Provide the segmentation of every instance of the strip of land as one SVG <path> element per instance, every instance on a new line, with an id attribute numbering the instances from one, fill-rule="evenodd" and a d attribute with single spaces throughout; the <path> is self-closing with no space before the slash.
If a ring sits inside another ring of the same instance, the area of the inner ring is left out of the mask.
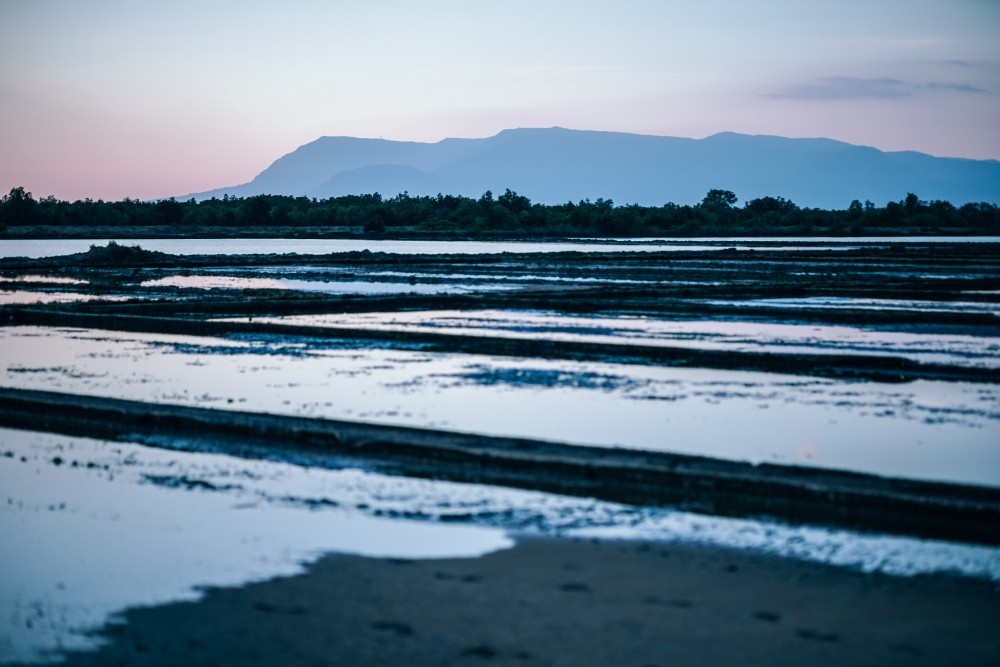
<path id="1" fill-rule="evenodd" d="M 0 425 L 107 439 L 175 439 L 211 441 L 224 451 L 238 455 L 262 456 L 268 453 L 306 451 L 330 457 L 325 465 L 343 465 L 345 461 L 394 474 L 532 489 L 640 505 L 669 506 L 700 512 L 741 517 L 769 517 L 791 522 L 817 524 L 995 545 L 1000 544 L 1000 489 L 884 477 L 826 469 L 740 462 L 660 452 L 578 446 L 518 438 L 505 438 L 406 427 L 148 403 L 60 393 L 0 388 Z"/>
<path id="2" fill-rule="evenodd" d="M 1000 595 L 992 583 L 941 576 L 889 577 L 757 554 L 691 545 L 539 539 L 523 539 L 515 548 L 475 559 L 410 561 L 330 555 L 300 574 L 234 589 L 209 589 L 202 600 L 132 610 L 99 633 L 108 644 L 96 651 L 70 654 L 69 667 L 96 665 L 370 665 L 510 665 L 543 667 L 737 665 L 928 665 L 993 665 L 1000 652 Z"/>
<path id="3" fill-rule="evenodd" d="M 641 363 L 680 367 L 693 367 L 766 372 L 844 379 L 860 379 L 884 382 L 905 382 L 922 379 L 993 383 L 1000 382 L 1000 369 L 922 363 L 901 357 L 872 355 L 788 353 L 707 350 L 663 345 L 647 345 L 516 338 L 497 336 L 301 325 L 245 321 L 229 321 L 70 312 L 36 308 L 10 309 L 7 315 L 7 325 L 67 326 L 108 330 L 180 335 L 221 336 L 238 334 L 290 336 L 332 340 L 387 342 L 415 346 L 427 351 L 618 363 Z"/>

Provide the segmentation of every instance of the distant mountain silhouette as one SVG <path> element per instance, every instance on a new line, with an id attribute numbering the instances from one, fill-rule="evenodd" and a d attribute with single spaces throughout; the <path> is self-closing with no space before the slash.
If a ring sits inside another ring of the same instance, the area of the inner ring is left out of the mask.
<path id="1" fill-rule="evenodd" d="M 730 189 L 744 201 L 763 196 L 780 196 L 806 207 L 845 209 L 853 199 L 870 200 L 880 206 L 913 192 L 925 200 L 943 199 L 956 205 L 984 201 L 1000 205 L 1000 161 L 935 157 L 917 152 L 887 152 L 828 139 L 797 139 L 723 132 L 700 140 L 682 138 L 553 128 L 513 129 L 483 139 L 447 139 L 433 144 L 347 137 L 322 137 L 280 158 L 248 183 L 186 196 L 182 199 L 278 194 L 321 198 L 378 192 L 388 198 L 407 190 L 411 196 L 447 194 L 477 197 L 491 189 L 496 195 L 509 188 L 537 203 L 549 204 L 603 198 L 622 204 L 661 205 L 668 202 L 691 204 L 699 202 L 710 188 Z"/>

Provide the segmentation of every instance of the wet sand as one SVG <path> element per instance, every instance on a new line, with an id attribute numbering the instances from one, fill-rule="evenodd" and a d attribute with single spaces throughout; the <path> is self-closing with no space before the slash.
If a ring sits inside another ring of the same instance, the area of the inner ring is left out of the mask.
<path id="1" fill-rule="evenodd" d="M 606 665 L 611 666 L 700 665 L 990 665 L 1000 654 L 1000 588 L 989 582 L 943 576 L 894 577 L 864 573 L 757 554 L 689 545 L 527 538 L 511 549 L 476 559 L 409 561 L 329 555 L 299 575 L 233 589 L 210 589 L 202 600 L 133 610 L 102 632 L 109 643 L 97 652 L 70 655 L 68 665 Z"/>

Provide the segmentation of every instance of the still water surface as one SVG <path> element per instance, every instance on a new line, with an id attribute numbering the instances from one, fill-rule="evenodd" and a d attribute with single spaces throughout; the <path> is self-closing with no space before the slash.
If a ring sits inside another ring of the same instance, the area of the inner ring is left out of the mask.
<path id="1" fill-rule="evenodd" d="M 1000 337 L 956 334 L 931 334 L 851 326 L 721 320 L 676 320 L 637 316 L 587 316 L 548 311 L 483 309 L 479 310 L 435 310 L 307 315 L 279 317 L 257 317 L 254 321 L 282 325 L 303 325 L 316 327 L 425 332 L 538 340 L 576 341 L 614 345 L 658 345 L 695 349 L 792 354 L 832 354 L 899 356 L 925 363 L 994 368 L 1000 368 Z M 936 302 L 920 302 L 923 307 L 932 307 Z M 986 308 L 989 304 L 972 304 Z M 241 322 L 247 318 L 232 318 Z"/>
<path id="2" fill-rule="evenodd" d="M 1000 486 L 1000 386 L 924 380 L 905 384 L 842 381 L 751 372 L 539 360 L 370 348 L 360 343 L 343 345 L 273 338 L 205 338 L 30 327 L 0 328 L 0 385 L 167 403 L 435 428 L 492 435 L 518 436 L 595 446 L 660 450 L 731 459 L 829 467 L 886 475 Z"/>
<path id="3" fill-rule="evenodd" d="M 784 556 L 901 575 L 943 571 L 1000 582 L 1000 549 L 716 517 L 495 487 L 386 476 L 354 469 L 328 469 L 287 462 L 233 457 L 174 440 L 157 446 L 0 429 L 0 565 L 0 662 L 42 660 L 60 649 L 86 649 L 96 644 L 87 634 L 127 607 L 199 598 L 202 586 L 232 586 L 302 571 L 303 565 L 330 551 L 394 558 L 473 557 L 512 545 L 508 531 L 555 535 L 680 541 L 759 551 Z"/>
<path id="4" fill-rule="evenodd" d="M 812 249 L 845 249 L 872 244 L 961 242 L 980 243 L 1000 243 L 1000 237 L 844 237 L 838 238 L 776 237 L 764 239 L 717 238 L 689 239 L 674 238 L 666 239 L 571 240 L 556 242 L 380 240 L 349 239 L 115 239 L 121 245 L 139 245 L 144 249 L 179 255 L 206 254 L 280 254 L 295 253 L 309 255 L 368 250 L 396 254 L 450 254 L 580 252 L 649 252 L 717 250 L 725 247 L 791 250 L 798 249 L 805 242 Z M 0 240 L 0 257 L 46 257 L 85 252 L 93 245 L 105 246 L 112 239 L 19 240 Z M 821 248 L 814 243 L 824 243 Z"/>

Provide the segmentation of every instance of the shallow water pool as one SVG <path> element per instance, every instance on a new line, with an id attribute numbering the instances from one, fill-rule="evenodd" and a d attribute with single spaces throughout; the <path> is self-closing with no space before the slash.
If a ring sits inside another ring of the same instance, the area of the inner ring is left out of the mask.
<path id="1" fill-rule="evenodd" d="M 491 435 L 518 436 L 584 445 L 659 450 L 739 460 L 820 466 L 886 475 L 1000 486 L 1000 388 L 994 385 L 928 381 L 899 384 L 851 382 L 753 372 L 538 360 L 375 348 L 359 342 L 335 345 L 283 338 L 207 338 L 32 327 L 0 328 L 0 385 L 177 404 L 435 428 Z"/>
<path id="2" fill-rule="evenodd" d="M 570 315 L 548 311 L 506 310 L 439 310 L 433 311 L 381 312 L 347 314 L 291 316 L 278 318 L 254 318 L 258 322 L 338 328 L 358 328 L 399 331 L 431 331 L 440 333 L 617 344 L 661 345 L 694 349 L 764 352 L 791 354 L 846 354 L 899 356 L 925 363 L 1000 368 L 1000 338 L 991 336 L 927 334 L 849 326 L 721 320 L 673 320 L 631 316 L 592 316 Z"/>
<path id="3" fill-rule="evenodd" d="M 0 662 L 53 658 L 52 650 L 94 647 L 94 639 L 86 635 L 126 608 L 199 597 L 202 586 L 234 586 L 296 572 L 329 551 L 393 558 L 473 557 L 512 545 L 508 531 L 561 536 L 591 536 L 688 542 L 735 548 L 900 575 L 942 571 L 1000 581 L 998 549 L 699 515 L 495 487 L 393 477 L 359 470 L 306 467 L 292 462 L 239 458 L 204 449 L 199 443 L 174 440 L 154 448 L 146 444 L 104 441 L 0 428 L 0 560 L 5 576 L 0 579 Z"/>

